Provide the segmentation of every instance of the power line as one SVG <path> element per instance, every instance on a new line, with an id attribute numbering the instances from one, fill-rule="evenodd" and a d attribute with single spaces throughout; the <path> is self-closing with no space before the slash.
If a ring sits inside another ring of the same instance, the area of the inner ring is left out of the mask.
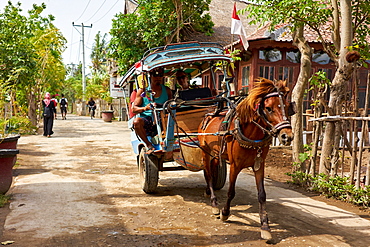
<path id="1" fill-rule="evenodd" d="M 70 55 L 69 59 L 71 60 L 72 54 L 72 48 L 73 42 L 72 44 L 73 40 L 73 26 L 72 26 L 71 30 L 71 34 L 70 49 Z"/>
<path id="2" fill-rule="evenodd" d="M 94 22 L 93 23 L 93 24 L 100 21 L 102 19 L 114 8 L 112 7 L 116 7 L 114 6 L 121 0 L 117 0 L 115 4 L 103 15 L 100 19 Z"/>
<path id="3" fill-rule="evenodd" d="M 81 17 L 77 17 L 79 18 L 75 21 L 77 21 L 82 17 L 85 12 L 91 1 L 92 0 L 89 0 L 89 1 L 84 10 L 80 16 Z"/>
<path id="4" fill-rule="evenodd" d="M 90 17 L 86 22 L 87 22 L 93 18 L 98 12 L 105 3 L 107 1 L 105 0 L 104 1 L 98 9 L 93 15 L 93 16 Z"/>

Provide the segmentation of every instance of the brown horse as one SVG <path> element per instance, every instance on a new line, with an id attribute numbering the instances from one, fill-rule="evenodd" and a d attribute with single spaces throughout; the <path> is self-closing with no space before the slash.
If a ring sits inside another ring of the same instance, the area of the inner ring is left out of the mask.
<path id="1" fill-rule="evenodd" d="M 290 145 L 293 138 L 292 129 L 286 113 L 287 108 L 286 97 L 289 91 L 285 81 L 281 81 L 273 82 L 264 78 L 259 78 L 247 97 L 240 102 L 235 109 L 223 114 L 205 117 L 198 130 L 199 133 L 220 133 L 218 136 L 205 134 L 198 137 L 200 145 L 203 151 L 202 156 L 205 167 L 204 173 L 207 184 L 207 194 L 210 195 L 212 207 L 219 212 L 218 207 L 217 199 L 214 193 L 214 181 L 217 177 L 217 168 L 220 158 L 228 160 L 230 164 L 229 185 L 227 202 L 225 206 L 222 210 L 221 220 L 227 220 L 230 214 L 230 204 L 235 195 L 235 185 L 237 177 L 243 168 L 252 167 L 254 172 L 258 192 L 259 210 L 261 225 L 261 237 L 264 239 L 271 239 L 270 231 L 266 209 L 266 195 L 264 187 L 264 170 L 265 160 L 273 137 L 278 137 L 280 142 L 285 145 Z"/>

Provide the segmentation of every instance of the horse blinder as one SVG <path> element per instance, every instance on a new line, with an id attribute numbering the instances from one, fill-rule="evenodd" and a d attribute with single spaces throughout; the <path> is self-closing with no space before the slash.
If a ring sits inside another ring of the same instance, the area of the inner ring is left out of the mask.
<path id="1" fill-rule="evenodd" d="M 297 110 L 296 102 L 290 102 L 288 107 L 288 111 L 286 112 L 288 112 L 288 116 L 290 117 L 296 114 Z"/>

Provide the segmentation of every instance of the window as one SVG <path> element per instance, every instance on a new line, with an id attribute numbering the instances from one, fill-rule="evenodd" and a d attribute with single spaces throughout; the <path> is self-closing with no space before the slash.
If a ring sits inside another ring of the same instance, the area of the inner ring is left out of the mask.
<path id="1" fill-rule="evenodd" d="M 290 51 L 286 53 L 286 58 L 289 62 L 296 63 L 300 63 L 301 55 L 299 51 Z"/>
<path id="2" fill-rule="evenodd" d="M 331 60 L 328 55 L 325 52 L 321 51 L 317 51 L 319 52 L 315 52 L 312 57 L 312 61 L 317 63 L 320 64 L 327 64 L 331 62 Z"/>
<path id="3" fill-rule="evenodd" d="M 246 66 L 242 68 L 242 87 L 249 86 L 249 82 L 250 70 L 250 66 Z"/>
<path id="4" fill-rule="evenodd" d="M 279 67 L 278 70 L 278 80 L 285 80 L 287 81 L 287 85 L 288 87 L 292 88 L 293 84 L 293 80 L 294 68 L 292 67 Z"/>
<path id="5" fill-rule="evenodd" d="M 274 74 L 275 72 L 275 67 L 273 66 L 260 66 L 259 69 L 259 77 L 263 77 L 267 79 L 274 80 L 275 78 Z"/>
<path id="6" fill-rule="evenodd" d="M 271 62 L 276 62 L 282 60 L 282 55 L 281 51 L 275 48 L 276 49 L 272 49 L 260 50 L 259 53 L 259 59 L 266 60 L 264 61 Z"/>

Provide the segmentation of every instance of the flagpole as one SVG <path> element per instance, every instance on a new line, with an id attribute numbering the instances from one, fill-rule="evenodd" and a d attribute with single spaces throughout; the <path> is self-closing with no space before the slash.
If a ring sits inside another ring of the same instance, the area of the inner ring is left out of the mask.
<path id="1" fill-rule="evenodd" d="M 234 34 L 231 34 L 231 45 L 230 54 L 233 50 L 233 38 Z"/>

